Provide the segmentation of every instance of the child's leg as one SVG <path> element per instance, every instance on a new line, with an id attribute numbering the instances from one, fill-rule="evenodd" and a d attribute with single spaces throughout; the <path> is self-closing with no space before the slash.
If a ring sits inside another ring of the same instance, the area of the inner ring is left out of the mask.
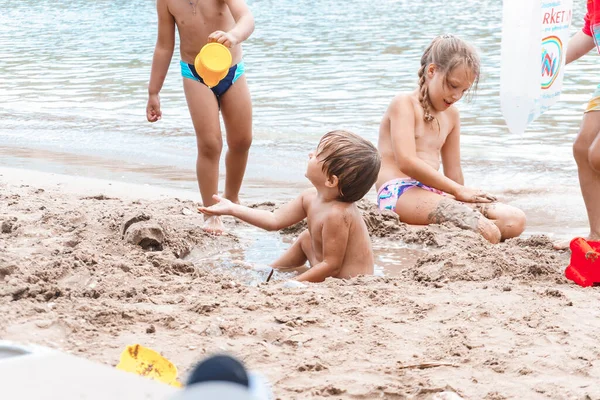
<path id="1" fill-rule="evenodd" d="M 464 229 L 472 230 L 481 234 L 484 238 L 492 243 L 498 243 L 501 238 L 501 232 L 497 226 L 478 211 L 462 203 L 430 191 L 419 188 L 412 188 L 404 192 L 398 199 L 396 206 L 396 212 L 399 216 L 401 221 L 410 224 L 417 225 L 440 224 L 445 222 L 449 222 Z"/>
<path id="2" fill-rule="evenodd" d="M 183 78 L 183 84 L 188 106 L 196 134 L 197 144 L 197 152 L 196 173 L 202 201 L 204 206 L 209 206 L 215 203 L 211 196 L 218 192 L 219 162 L 222 147 L 222 140 L 220 127 L 218 103 L 214 94 L 208 87 L 201 83 L 193 80 Z M 205 219 L 205 229 L 213 231 L 222 231 L 223 227 L 219 217 L 210 217 Z"/>
<path id="3" fill-rule="evenodd" d="M 501 232 L 501 240 L 517 237 L 525 230 L 526 220 L 526 214 L 521 210 L 512 206 L 495 202 L 493 203 L 476 203 L 472 204 L 468 203 L 464 203 L 464 204 L 473 208 L 482 213 L 485 217 L 494 222 Z"/>
<path id="4" fill-rule="evenodd" d="M 592 169 L 600 175 L 600 132 L 598 132 L 594 141 L 591 146 L 589 150 L 588 156 Z"/>
<path id="5" fill-rule="evenodd" d="M 226 175 L 224 197 L 234 202 L 239 203 L 239 193 L 243 179 L 247 163 L 248 155 L 252 140 L 252 110 L 250 94 L 245 77 L 243 74 L 221 97 L 221 110 L 226 129 L 227 144 L 228 146 L 225 162 L 226 166 Z"/>
<path id="6" fill-rule="evenodd" d="M 574 157 L 577 163 L 580 185 L 587 211 L 590 228 L 590 232 L 589 239 L 596 240 L 600 240 L 600 172 L 593 169 L 597 166 L 598 152 L 600 149 L 599 138 L 600 126 L 600 111 L 591 111 L 584 114 L 582 126 L 573 146 Z"/>
<path id="7" fill-rule="evenodd" d="M 307 260 L 312 266 L 315 261 L 314 253 L 312 247 L 311 238 L 308 230 L 304 230 L 299 236 L 289 249 L 285 251 L 283 255 L 271 264 L 272 267 L 281 270 L 287 270 L 304 266 Z"/>

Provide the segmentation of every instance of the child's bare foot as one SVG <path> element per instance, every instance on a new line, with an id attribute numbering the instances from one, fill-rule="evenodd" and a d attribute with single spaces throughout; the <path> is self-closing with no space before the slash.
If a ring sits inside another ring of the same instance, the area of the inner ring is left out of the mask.
<path id="1" fill-rule="evenodd" d="M 240 199 L 239 201 L 239 197 L 235 196 L 237 197 L 232 197 L 222 196 L 233 203 L 237 204 L 241 204 Z"/>
<path id="2" fill-rule="evenodd" d="M 207 232 L 212 233 L 216 235 L 221 235 L 224 231 L 224 226 L 220 216 L 211 216 L 205 218 L 204 225 L 202 229 Z"/>
<path id="3" fill-rule="evenodd" d="M 572 239 L 573 238 L 559 241 L 553 243 L 553 248 L 556 250 L 565 250 L 569 249 Z M 587 241 L 600 241 L 600 236 L 594 235 L 588 235 L 590 236 L 583 238 Z"/>
<path id="4" fill-rule="evenodd" d="M 572 239 L 567 239 L 563 240 L 557 241 L 553 243 L 553 248 L 556 250 L 566 250 L 570 247 L 570 243 Z"/>

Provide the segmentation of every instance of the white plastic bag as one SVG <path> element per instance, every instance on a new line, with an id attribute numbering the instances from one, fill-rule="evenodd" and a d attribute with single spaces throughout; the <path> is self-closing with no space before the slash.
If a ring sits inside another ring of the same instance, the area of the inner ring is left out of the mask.
<path id="1" fill-rule="evenodd" d="M 567 45 L 570 35 L 570 26 L 572 18 L 572 0 L 563 0 L 559 1 L 542 1 L 542 48 L 541 91 L 540 98 L 537 104 L 533 120 L 546 111 L 557 102 L 562 91 L 563 77 L 566 58 L 566 51 Z"/>
<path id="2" fill-rule="evenodd" d="M 572 0 L 503 0 L 503 19 L 501 53 L 501 73 L 500 92 L 501 110 L 507 126 L 512 133 L 522 134 L 528 125 L 557 101 L 561 92 L 569 30 L 572 17 Z"/>

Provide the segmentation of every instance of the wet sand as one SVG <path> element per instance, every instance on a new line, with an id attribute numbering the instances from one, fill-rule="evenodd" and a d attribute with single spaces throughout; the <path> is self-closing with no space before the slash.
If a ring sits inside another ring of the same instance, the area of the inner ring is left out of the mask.
<path id="1" fill-rule="evenodd" d="M 0 176 L 0 338 L 45 345 L 115 366 L 127 344 L 139 343 L 159 351 L 177 365 L 184 380 L 194 363 L 212 352 L 229 352 L 241 358 L 251 368 L 265 373 L 279 399 L 331 398 L 340 399 L 407 398 L 430 399 L 444 391 L 452 391 L 467 399 L 544 398 L 598 398 L 600 311 L 594 306 L 600 299 L 596 288 L 582 289 L 566 281 L 563 275 L 569 253 L 553 251 L 549 238 L 537 235 L 492 246 L 473 233 L 450 226 L 412 227 L 399 223 L 393 215 L 379 213 L 371 202 L 360 203 L 379 255 L 390 245 L 407 247 L 387 252 L 383 275 L 344 280 L 332 279 L 300 289 L 285 289 L 281 284 L 288 276 L 277 273 L 273 282 L 261 283 L 265 276 L 235 265 L 230 254 L 245 255 L 253 239 L 235 232 L 255 229 L 226 218 L 230 233 L 217 238 L 200 231 L 201 217 L 195 212 L 196 202 L 176 192 L 112 182 L 47 175 L 2 168 Z M 281 232 L 283 246 L 293 240 L 300 226 Z M 279 204 L 265 203 L 260 207 L 273 208 Z"/>

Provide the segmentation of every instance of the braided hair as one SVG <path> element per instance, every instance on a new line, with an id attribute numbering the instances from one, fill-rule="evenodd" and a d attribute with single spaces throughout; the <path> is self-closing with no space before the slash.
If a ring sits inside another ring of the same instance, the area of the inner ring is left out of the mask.
<path id="1" fill-rule="evenodd" d="M 434 38 L 424 52 L 421 58 L 421 65 L 418 72 L 419 82 L 419 101 L 424 111 L 424 120 L 431 123 L 435 118 L 431 113 L 432 106 L 428 91 L 428 87 L 426 79 L 426 69 L 432 64 L 436 65 L 439 71 L 445 75 L 445 81 L 450 71 L 459 66 L 463 65 L 471 69 L 475 77 L 472 87 L 476 90 L 480 74 L 480 61 L 476 51 L 473 47 L 461 39 L 453 35 L 446 34 Z"/>

